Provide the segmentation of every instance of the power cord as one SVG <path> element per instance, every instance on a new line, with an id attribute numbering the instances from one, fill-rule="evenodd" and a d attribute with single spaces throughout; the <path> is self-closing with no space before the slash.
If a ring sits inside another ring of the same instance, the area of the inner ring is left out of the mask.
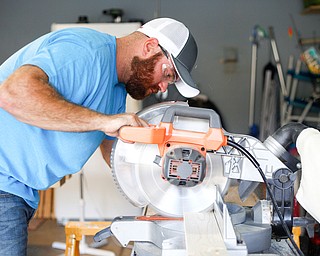
<path id="1" fill-rule="evenodd" d="M 288 227 L 284 220 L 284 219 L 277 204 L 271 188 L 267 181 L 267 179 L 260 166 L 260 165 L 256 159 L 251 155 L 249 151 L 247 151 L 244 147 L 237 143 L 229 139 L 227 141 L 227 145 L 233 147 L 238 150 L 249 159 L 252 164 L 256 167 L 260 174 L 266 186 L 269 195 L 275 210 L 276 210 L 277 214 L 278 215 L 283 228 L 285 231 L 291 243 L 295 249 L 299 256 L 304 256 L 303 252 L 300 249 L 297 245 L 292 237 Z"/>

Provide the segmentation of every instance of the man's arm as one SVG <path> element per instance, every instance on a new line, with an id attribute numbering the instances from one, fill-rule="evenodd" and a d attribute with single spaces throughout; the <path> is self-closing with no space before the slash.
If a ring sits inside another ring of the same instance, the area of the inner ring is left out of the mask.
<path id="1" fill-rule="evenodd" d="M 8 112 L 20 121 L 45 129 L 52 130 L 81 132 L 86 131 L 100 130 L 110 136 L 118 136 L 118 129 L 122 126 L 126 125 L 137 126 L 147 126 L 147 123 L 140 119 L 134 114 L 105 115 L 67 101 L 48 83 L 48 76 L 39 68 L 31 65 L 27 65 L 19 68 L 0 85 L 0 107 Z"/>

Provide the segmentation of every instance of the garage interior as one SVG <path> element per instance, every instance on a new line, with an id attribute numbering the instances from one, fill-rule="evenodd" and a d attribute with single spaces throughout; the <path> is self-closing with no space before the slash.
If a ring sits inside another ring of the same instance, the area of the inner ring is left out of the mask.
<path id="1" fill-rule="evenodd" d="M 50 32 L 69 27 L 88 27 L 119 37 L 129 34 L 151 19 L 162 17 L 169 17 L 183 22 L 192 32 L 198 44 L 198 57 L 192 76 L 201 92 L 199 96 L 189 99 L 182 96 L 173 85 L 165 92 L 150 96 L 142 101 L 127 98 L 127 111 L 137 113 L 157 104 L 169 102 L 179 102 L 188 103 L 191 107 L 212 109 L 220 117 L 222 129 L 236 138 L 255 138 L 259 142 L 263 142 L 279 128 L 293 121 L 320 130 L 320 73 L 319 69 L 320 37 L 320 2 L 316 0 L 245 0 L 214 1 L 206 0 L 193 1 L 163 0 L 139 0 L 135 1 L 117 0 L 67 1 L 59 0 L 46 2 L 38 0 L 21 1 L 1 0 L 0 28 L 4 36 L 0 39 L 0 65 L 16 51 L 36 38 Z M 71 222 L 110 223 L 118 216 L 141 216 L 154 210 L 147 207 L 142 208 L 132 204 L 112 171 L 105 163 L 98 148 L 79 173 L 64 177 L 61 181 L 44 191 L 40 191 L 40 205 L 29 226 L 28 256 L 78 255 L 64 253 L 66 240 L 66 225 Z M 84 235 L 79 241 L 80 255 L 148 256 L 142 254 L 133 254 L 133 242 L 124 248 L 115 237 L 110 237 L 98 243 L 93 238 L 96 231 L 89 235 Z M 320 237 L 318 222 L 310 222 L 293 231 L 292 237 L 298 238 L 299 246 L 304 255 L 320 255 Z M 235 187 L 233 182 L 224 198 L 228 202 L 252 208 L 260 199 L 265 199 L 266 188 L 259 183 L 245 201 L 241 200 Z M 311 217 L 294 199 L 293 203 L 298 204 L 292 214 L 296 217 Z M 288 249 L 279 249 L 263 251 L 266 255 L 288 255 Z M 300 159 L 294 144 L 288 151 L 291 155 Z M 314 233 L 311 239 L 309 233 L 310 224 Z M 298 174 L 296 186 L 301 178 Z M 307 57 L 314 56 L 312 60 Z"/>

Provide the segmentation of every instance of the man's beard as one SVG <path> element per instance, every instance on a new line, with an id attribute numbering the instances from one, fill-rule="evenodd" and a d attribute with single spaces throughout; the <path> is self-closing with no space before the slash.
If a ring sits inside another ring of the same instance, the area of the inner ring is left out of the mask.
<path id="1" fill-rule="evenodd" d="M 131 69 L 132 73 L 126 85 L 126 89 L 129 95 L 133 98 L 137 100 L 141 100 L 147 97 L 151 92 L 155 93 L 159 91 L 159 87 L 158 84 L 152 84 L 154 79 L 154 72 L 156 64 L 161 57 L 164 55 L 160 52 L 147 59 L 143 60 L 136 56 L 132 59 L 131 65 Z"/>

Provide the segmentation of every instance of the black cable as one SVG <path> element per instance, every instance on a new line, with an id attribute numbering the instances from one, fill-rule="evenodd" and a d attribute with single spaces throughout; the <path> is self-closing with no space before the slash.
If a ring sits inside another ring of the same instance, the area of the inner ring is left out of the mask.
<path id="1" fill-rule="evenodd" d="M 288 227 L 284 220 L 284 219 L 276 202 L 275 198 L 273 194 L 270 186 L 267 181 L 267 179 L 260 166 L 260 165 L 256 159 L 251 155 L 249 151 L 247 151 L 244 147 L 229 139 L 228 138 L 227 143 L 228 145 L 237 149 L 238 150 L 249 159 L 252 164 L 256 167 L 260 174 L 266 186 L 269 195 L 275 210 L 276 210 L 277 214 L 278 215 L 283 228 L 285 231 L 290 241 L 294 247 L 299 256 L 304 256 L 303 252 L 302 252 L 293 239 L 290 232 Z"/>

